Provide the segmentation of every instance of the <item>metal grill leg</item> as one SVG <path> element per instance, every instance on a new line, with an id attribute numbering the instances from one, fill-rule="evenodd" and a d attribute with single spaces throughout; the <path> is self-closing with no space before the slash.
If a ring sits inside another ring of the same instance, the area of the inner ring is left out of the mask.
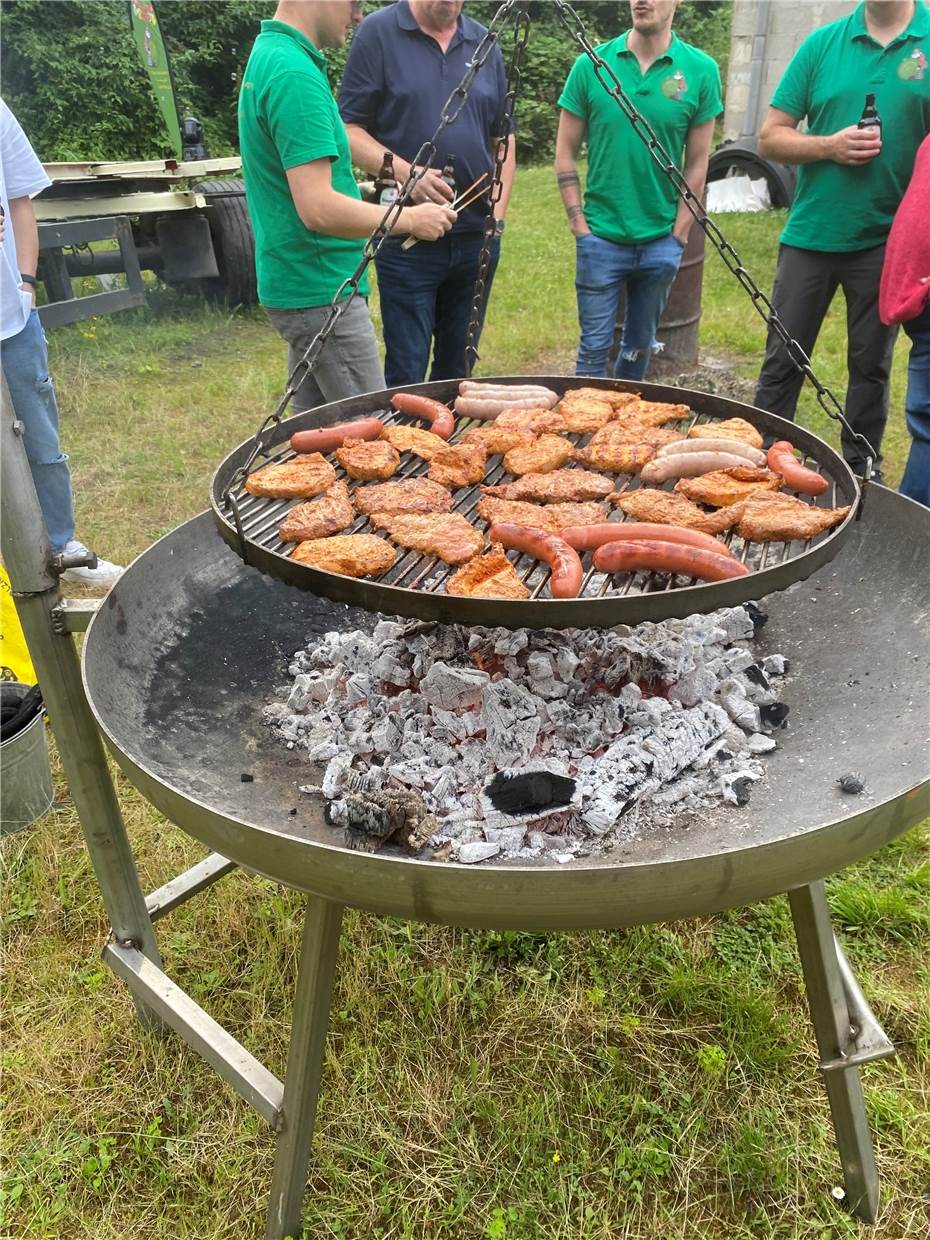
<path id="1" fill-rule="evenodd" d="M 287 1236 L 298 1237 L 301 1231 L 301 1212 L 321 1078 L 334 972 L 337 959 L 343 906 L 313 896 L 307 903 L 284 1087 L 283 1118 L 278 1138 L 265 1236 L 267 1240 L 283 1240 Z"/>
<path id="2" fill-rule="evenodd" d="M 823 881 L 788 892 L 814 1030 L 822 1062 L 834 1061 L 847 1053 L 851 1040 L 851 1020 L 844 991 Z M 851 1066 L 824 1074 L 837 1145 L 842 1164 L 849 1211 L 867 1224 L 876 1221 L 879 1204 L 879 1183 L 858 1068 Z"/>

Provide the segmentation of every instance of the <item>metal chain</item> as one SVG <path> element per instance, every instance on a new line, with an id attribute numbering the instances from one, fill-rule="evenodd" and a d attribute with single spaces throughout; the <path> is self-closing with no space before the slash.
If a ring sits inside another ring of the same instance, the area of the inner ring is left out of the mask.
<path id="1" fill-rule="evenodd" d="M 756 310 L 783 343 L 791 361 L 813 386 L 820 406 L 831 418 L 841 423 L 853 442 L 865 449 L 864 482 L 871 478 L 878 454 L 868 440 L 850 425 L 837 398 L 814 374 L 810 359 L 782 322 L 768 296 L 758 287 L 737 253 L 708 214 L 700 200 L 694 195 L 681 172 L 661 143 L 652 127 L 637 109 L 612 70 L 591 44 L 579 15 L 567 0 L 553 0 L 561 23 L 592 63 L 597 80 L 620 107 L 657 164 L 670 180 L 697 223 L 715 247 L 729 270 L 749 295 Z"/>
<path id="2" fill-rule="evenodd" d="M 496 234 L 497 218 L 495 209 L 503 193 L 503 170 L 513 138 L 514 114 L 522 83 L 522 68 L 530 30 L 530 16 L 523 5 L 513 19 L 514 42 L 506 72 L 507 89 L 502 114 L 501 133 L 495 146 L 493 174 L 489 198 L 490 208 L 485 221 L 483 243 L 479 257 L 469 321 L 466 333 L 465 364 L 465 376 L 470 378 L 475 362 L 479 359 L 478 346 L 486 304 L 486 289 L 493 243 Z"/>
<path id="3" fill-rule="evenodd" d="M 332 299 L 326 320 L 289 376 L 286 389 L 276 408 L 265 418 L 256 431 L 251 449 L 243 465 L 233 474 L 222 495 L 223 500 L 236 507 L 232 491 L 248 474 L 257 457 L 267 446 L 270 430 L 276 427 L 299 386 L 315 369 L 321 352 L 342 316 L 359 292 L 359 284 L 386 237 L 391 231 L 417 183 L 422 179 L 437 154 L 437 144 L 444 130 L 457 119 L 465 105 L 475 78 L 498 44 L 500 30 L 504 28 L 512 10 L 518 6 L 520 0 L 504 0 L 492 19 L 462 79 L 449 96 L 441 112 L 439 122 L 431 138 L 424 142 L 411 164 L 411 170 L 397 196 L 364 244 L 362 256 L 353 274 L 342 282 Z"/>

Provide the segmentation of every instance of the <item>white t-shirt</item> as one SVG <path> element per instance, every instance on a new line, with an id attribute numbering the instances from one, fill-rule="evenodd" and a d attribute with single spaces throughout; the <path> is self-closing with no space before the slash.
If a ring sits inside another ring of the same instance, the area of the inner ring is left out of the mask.
<path id="1" fill-rule="evenodd" d="M 22 282 L 16 256 L 16 247 L 9 210 L 9 199 L 35 195 L 51 183 L 22 129 L 5 102 L 0 98 L 0 197 L 5 217 L 5 230 L 3 243 L 0 247 L 0 342 L 23 331 L 32 308 L 31 290 L 23 291 L 19 287 Z"/>

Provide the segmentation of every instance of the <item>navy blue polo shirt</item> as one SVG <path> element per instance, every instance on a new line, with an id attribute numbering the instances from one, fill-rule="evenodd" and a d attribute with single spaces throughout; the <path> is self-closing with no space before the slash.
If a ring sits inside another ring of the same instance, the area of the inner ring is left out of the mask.
<path id="1" fill-rule="evenodd" d="M 448 97 L 461 80 L 487 28 L 464 14 L 459 15 L 456 33 L 444 54 L 435 39 L 420 30 L 406 0 L 401 0 L 366 16 L 354 34 L 341 84 L 339 109 L 345 124 L 358 124 L 387 149 L 409 162 L 432 135 Z M 496 47 L 475 78 L 466 104 L 458 118 L 444 130 L 432 166 L 441 168 L 450 153 L 455 155 L 456 184 L 461 192 L 485 171 L 493 173 L 493 140 L 501 134 L 507 80 L 501 53 Z M 487 213 L 487 198 L 460 213 L 454 231 L 482 231 Z"/>

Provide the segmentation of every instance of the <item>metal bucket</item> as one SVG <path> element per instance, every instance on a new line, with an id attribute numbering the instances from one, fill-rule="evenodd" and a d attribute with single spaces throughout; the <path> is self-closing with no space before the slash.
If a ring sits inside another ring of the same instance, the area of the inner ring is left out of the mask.
<path id="1" fill-rule="evenodd" d="M 53 790 L 45 726 L 44 709 L 30 721 L 27 726 L 0 744 L 0 836 L 5 836 L 24 829 L 43 816 L 51 806 L 53 799 Z M 31 687 L 27 685 L 5 686 L 21 689 L 23 698 Z"/>
<path id="2" fill-rule="evenodd" d="M 705 233 L 696 224 L 692 229 L 657 330 L 657 339 L 664 344 L 663 352 L 655 354 L 646 378 L 653 372 L 656 361 L 664 367 L 672 366 L 679 371 L 696 365 L 698 358 L 699 335 L 705 250 Z M 619 307 L 614 336 L 610 373 L 620 345 L 625 311 L 625 294 Z"/>

